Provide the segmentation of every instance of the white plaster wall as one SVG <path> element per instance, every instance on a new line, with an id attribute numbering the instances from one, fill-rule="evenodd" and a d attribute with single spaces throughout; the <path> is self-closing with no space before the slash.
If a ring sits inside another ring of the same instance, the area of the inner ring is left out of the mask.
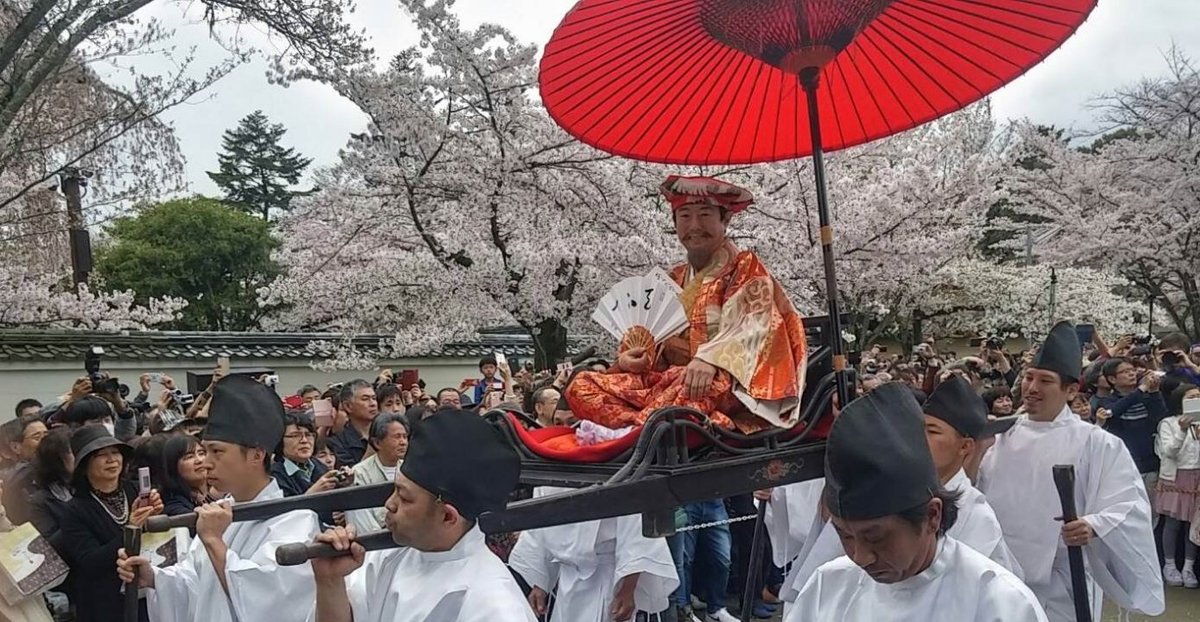
<path id="1" fill-rule="evenodd" d="M 82 359 L 78 363 L 62 362 L 12 361 L 0 362 L 0 422 L 13 418 L 15 403 L 24 398 L 31 397 L 47 404 L 68 391 L 76 379 L 84 375 Z M 278 390 L 281 395 L 290 395 L 305 384 L 312 384 L 324 389 L 328 384 L 359 378 L 373 380 L 379 370 L 355 370 L 326 373 L 313 370 L 307 361 L 235 359 L 232 363 L 233 369 L 266 367 L 273 368 L 280 377 Z M 399 373 L 400 369 L 417 368 L 431 393 L 448 386 L 457 387 L 464 378 L 479 376 L 476 359 L 454 358 L 404 359 L 383 362 L 380 367 L 388 367 Z M 136 394 L 138 377 L 146 372 L 163 372 L 173 377 L 185 389 L 187 372 L 210 373 L 216 360 L 209 364 L 181 365 L 177 362 L 103 361 L 102 369 L 116 376 Z"/>

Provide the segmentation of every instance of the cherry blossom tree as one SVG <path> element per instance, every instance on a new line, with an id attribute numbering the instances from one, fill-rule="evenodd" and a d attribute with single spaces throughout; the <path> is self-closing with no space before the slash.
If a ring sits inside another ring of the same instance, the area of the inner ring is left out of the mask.
<path id="1" fill-rule="evenodd" d="M 1136 331 L 1138 318 L 1142 310 L 1138 303 L 1121 294 L 1130 286 L 1127 281 L 1115 273 L 1083 267 L 1059 268 L 1055 285 L 1049 265 L 1000 264 L 979 259 L 959 259 L 948 264 L 934 274 L 922 300 L 917 305 L 913 313 L 924 321 L 924 333 L 934 335 L 993 335 L 1034 339 L 1044 335 L 1054 322 L 1063 318 L 1095 324 L 1099 330 L 1113 338 Z"/>
<path id="2" fill-rule="evenodd" d="M 368 115 L 370 125 L 343 150 L 340 163 L 316 178 L 320 193 L 297 201 L 293 215 L 281 221 L 285 245 L 279 256 L 290 272 L 262 294 L 267 303 L 291 306 L 278 320 L 284 326 L 345 331 L 395 331 L 397 353 L 417 352 L 472 333 L 484 322 L 517 322 L 535 338 L 538 364 L 551 366 L 565 354 L 567 330 L 574 327 L 596 332 L 589 319 L 592 304 L 619 277 L 662 264 L 668 221 L 665 209 L 656 209 L 650 170 L 585 147 L 557 127 L 536 100 L 536 47 L 519 43 L 509 32 L 492 24 L 466 30 L 448 10 L 449 3 L 405 0 L 401 3 L 413 16 L 421 36 L 420 45 L 397 55 L 383 71 L 364 64 L 308 76 L 326 81 Z"/>
<path id="3" fill-rule="evenodd" d="M 101 315 L 78 320 L 83 324 L 126 323 L 132 328 L 161 315 L 156 309 L 130 307 L 123 321 L 117 315 L 122 294 L 114 293 L 115 307 L 92 304 L 107 295 L 79 292 L 79 304 L 70 303 L 71 288 L 58 284 L 69 263 L 66 205 L 53 190 L 63 173 L 82 169 L 93 173 L 76 226 L 97 226 L 139 200 L 160 197 L 183 188 L 181 156 L 171 128 L 157 120 L 160 114 L 212 86 L 264 42 L 272 49 L 273 77 L 288 81 L 301 67 L 326 66 L 368 58 L 360 36 L 349 28 L 343 15 L 354 8 L 350 0 L 205 0 L 199 3 L 178 3 L 185 21 L 205 22 L 230 54 L 212 67 L 198 67 L 191 50 L 175 51 L 170 40 L 171 33 L 151 17 L 150 0 L 0 0 L 0 173 L 0 283 L 28 277 L 33 288 L 8 288 L 0 302 L 15 309 L 46 309 L 43 316 L 14 313 L 9 316 L 31 324 L 62 322 L 93 309 Z M 140 73 L 127 64 L 131 56 L 160 56 L 171 69 L 161 74 Z M 256 25 L 254 41 L 244 38 L 238 25 Z M 45 307 L 52 300 L 66 305 Z"/>
<path id="4" fill-rule="evenodd" d="M 841 304 L 856 320 L 846 329 L 864 344 L 903 332 L 936 284 L 935 274 L 971 254 L 988 207 L 996 198 L 990 181 L 996 157 L 992 142 L 994 125 L 989 104 L 985 102 L 905 133 L 850 150 L 830 154 L 826 162 L 835 233 L 835 257 Z M 744 238 L 743 245 L 758 251 L 803 311 L 824 314 L 824 282 L 810 159 L 754 167 L 739 173 L 758 189 L 760 202 L 735 222 L 735 233 Z"/>
<path id="5" fill-rule="evenodd" d="M 1039 158 L 1043 167 L 1009 167 L 1002 186 L 1016 212 L 1043 220 L 1046 241 L 1038 247 L 1041 258 L 1064 265 L 1079 265 L 1116 272 L 1126 279 L 1137 299 L 1153 299 L 1174 328 L 1200 339 L 1200 161 L 1200 73 L 1195 64 L 1176 49 L 1166 54 L 1167 70 L 1165 77 L 1148 79 L 1095 100 L 1104 137 L 1089 147 L 1077 148 L 1069 141 L 1020 123 L 1014 131 L 1010 159 Z"/>

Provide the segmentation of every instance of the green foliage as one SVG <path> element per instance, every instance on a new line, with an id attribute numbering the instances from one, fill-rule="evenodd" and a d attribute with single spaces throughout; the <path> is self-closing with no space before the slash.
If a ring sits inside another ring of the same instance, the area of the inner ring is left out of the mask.
<path id="1" fill-rule="evenodd" d="M 217 199 L 194 197 L 141 207 L 136 215 L 115 220 L 107 230 L 107 241 L 98 254 L 96 271 L 113 290 L 135 290 L 139 304 L 158 297 L 180 297 L 190 302 L 172 329 L 238 331 L 255 329 L 264 310 L 258 306 L 257 291 L 279 275 L 280 268 L 271 258 L 271 252 L 279 246 L 279 241 L 272 236 L 267 222 L 227 206 Z"/>
<path id="2" fill-rule="evenodd" d="M 311 160 L 298 155 L 293 148 L 285 148 L 279 143 L 286 132 L 282 124 L 271 124 L 262 111 L 256 111 L 241 120 L 235 129 L 226 131 L 222 139 L 223 153 L 219 154 L 219 171 L 206 173 L 225 193 L 225 201 L 245 211 L 258 214 L 265 220 L 269 220 L 272 211 L 289 211 L 292 198 L 310 192 L 290 190 L 298 182 Z"/>

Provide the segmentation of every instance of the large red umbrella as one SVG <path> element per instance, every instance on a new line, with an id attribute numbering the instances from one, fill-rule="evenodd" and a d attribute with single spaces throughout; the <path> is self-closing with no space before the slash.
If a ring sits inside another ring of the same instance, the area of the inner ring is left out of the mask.
<path id="1" fill-rule="evenodd" d="M 764 162 L 813 155 L 835 370 L 845 369 L 822 151 L 844 148 L 904 131 L 969 105 L 1017 77 L 1048 55 L 1075 31 L 1096 5 L 1096 0 L 581 0 L 566 16 L 545 48 L 540 73 L 541 98 L 557 123 L 584 142 L 614 154 L 653 162 L 700 165 Z M 843 373 L 836 374 L 842 404 L 850 397 Z"/>

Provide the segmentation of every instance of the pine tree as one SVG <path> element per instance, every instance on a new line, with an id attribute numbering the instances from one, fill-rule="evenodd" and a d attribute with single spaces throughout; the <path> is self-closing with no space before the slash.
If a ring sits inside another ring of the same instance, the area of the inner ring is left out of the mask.
<path id="1" fill-rule="evenodd" d="M 247 212 L 261 215 L 264 220 L 269 220 L 272 210 L 289 211 L 292 198 L 309 192 L 291 190 L 312 160 L 296 154 L 295 149 L 283 147 L 280 142 L 286 131 L 282 124 L 271 124 L 262 111 L 256 111 L 241 120 L 236 128 L 225 132 L 223 139 L 223 153 L 219 154 L 219 172 L 208 172 L 209 177 L 224 191 L 226 202 Z"/>

